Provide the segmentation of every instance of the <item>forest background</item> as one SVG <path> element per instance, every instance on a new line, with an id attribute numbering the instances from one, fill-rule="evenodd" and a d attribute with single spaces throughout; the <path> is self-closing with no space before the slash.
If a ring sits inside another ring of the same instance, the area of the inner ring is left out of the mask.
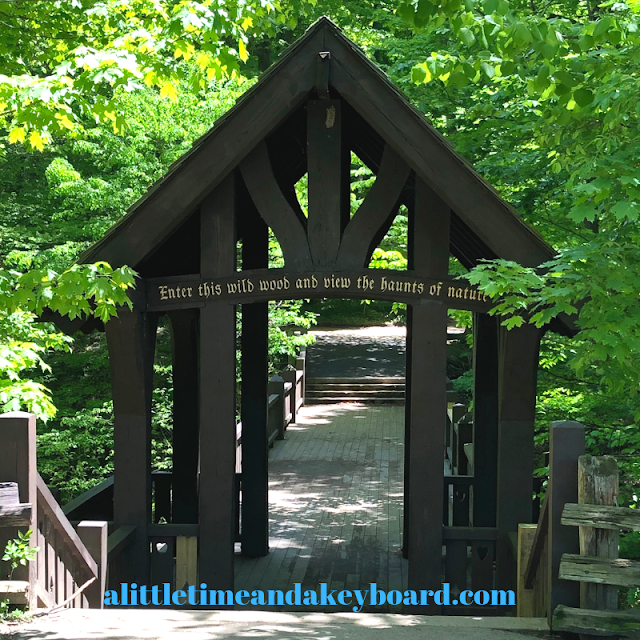
<path id="1" fill-rule="evenodd" d="M 640 3 L 536 0 L 333 0 L 317 5 L 314 0 L 0 0 L 0 409 L 27 409 L 39 415 L 38 454 L 42 475 L 65 502 L 112 473 L 112 413 L 107 356 L 102 333 L 69 339 L 35 318 L 45 307 L 73 317 L 88 312 L 107 320 L 126 300 L 135 275 L 127 268 L 113 269 L 108 265 L 73 265 L 84 249 L 96 240 L 220 117 L 272 62 L 320 15 L 329 15 L 366 53 L 520 214 L 558 251 L 557 258 L 537 271 L 502 261 L 483 264 L 464 276 L 501 301 L 497 310 L 509 327 L 529 320 L 541 326 L 559 312 L 576 313 L 579 334 L 571 339 L 547 333 L 543 342 L 537 404 L 538 475 L 544 476 L 548 425 L 553 420 L 578 420 L 586 426 L 589 453 L 615 455 L 621 468 L 621 504 L 640 509 L 640 446 L 640 227 Z M 316 320 L 357 323 L 403 317 L 398 305 L 322 302 L 271 304 L 270 347 L 274 371 L 309 338 L 285 331 L 290 325 L 308 329 Z M 170 331 L 162 324 L 155 370 L 153 462 L 159 469 L 170 466 L 171 439 Z M 372 267 L 403 268 L 406 264 L 406 216 L 401 213 L 374 255 Z M 448 364 L 458 392 L 470 396 L 469 349 Z M 352 165 L 352 206 L 357 207 L 373 178 L 354 155 Z M 622 555 L 640 558 L 640 537 L 630 534 L 622 540 Z M 640 592 L 629 592 L 628 605 L 640 604 Z M 280 259 L 276 240 L 272 242 L 273 265 Z M 457 313 L 456 322 L 468 325 L 470 317 Z M 304 180 L 297 193 L 304 207 Z M 451 271 L 465 271 L 452 259 Z"/>

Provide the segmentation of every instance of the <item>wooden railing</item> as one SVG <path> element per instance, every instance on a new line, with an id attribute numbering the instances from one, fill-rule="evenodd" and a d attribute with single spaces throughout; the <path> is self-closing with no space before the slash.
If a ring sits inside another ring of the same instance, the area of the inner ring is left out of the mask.
<path id="1" fill-rule="evenodd" d="M 198 527 L 197 523 L 189 524 L 178 524 L 173 522 L 172 492 L 173 474 L 169 471 L 153 471 L 151 475 L 152 523 L 147 529 L 151 551 L 150 578 L 152 584 L 169 583 L 182 587 L 185 583 L 194 584 L 195 580 Z M 273 377 L 269 382 L 267 432 L 270 447 L 278 439 L 283 439 L 288 426 L 295 421 L 297 412 L 304 403 L 305 385 L 305 351 L 296 359 L 295 368 Z M 71 521 L 88 518 L 99 518 L 113 522 L 113 476 L 65 505 L 64 512 Z M 116 588 L 126 575 L 126 569 L 123 565 L 123 552 L 135 537 L 135 528 L 131 526 L 121 526 L 108 536 L 108 588 Z M 239 505 L 242 477 L 242 426 L 240 422 L 236 426 L 236 514 L 240 512 Z M 236 541 L 241 541 L 239 518 L 236 518 Z"/>
<path id="2" fill-rule="evenodd" d="M 570 607 L 559 604 L 553 612 L 552 625 L 553 630 L 577 633 L 584 635 L 640 637 L 640 611 L 618 611 L 618 587 L 637 588 L 640 584 L 640 562 L 618 558 L 619 540 L 619 531 L 640 531 L 640 514 L 637 510 L 617 506 L 618 486 L 618 473 L 616 461 L 612 456 L 595 457 L 581 456 L 578 462 L 578 504 L 565 504 L 561 521 L 564 526 L 579 527 L 580 554 L 562 554 L 558 578 L 580 583 L 580 608 Z"/>
<path id="3" fill-rule="evenodd" d="M 499 531 L 496 527 L 474 527 L 473 514 L 474 466 L 473 461 L 473 422 L 467 406 L 458 402 L 454 392 L 448 388 L 448 411 L 445 429 L 445 464 L 443 512 L 444 576 L 453 593 L 457 594 L 466 589 L 487 590 L 499 588 L 495 583 L 496 547 Z M 485 607 L 465 607 L 466 615 L 503 615 L 507 609 L 503 606 Z M 450 613 L 456 613 L 454 606 Z"/>
<path id="4" fill-rule="evenodd" d="M 568 631 L 584 635 L 640 637 L 640 613 L 617 611 L 618 598 L 617 586 L 640 586 L 640 563 L 618 559 L 618 530 L 640 530 L 640 514 L 634 510 L 617 507 L 617 471 L 612 457 L 596 458 L 584 455 L 584 426 L 574 422 L 552 423 L 550 438 L 549 482 L 537 525 L 520 524 L 518 536 L 518 582 L 517 605 L 519 616 L 530 617 L 546 616 L 552 631 Z"/>
<path id="5" fill-rule="evenodd" d="M 549 480 L 537 525 L 523 524 L 519 526 L 517 559 L 518 563 L 518 580 L 517 603 L 518 615 L 522 617 L 546 617 L 551 628 L 553 610 L 560 604 L 579 606 L 579 587 L 559 578 L 560 559 L 563 553 L 579 553 L 578 533 L 560 522 L 565 503 L 578 501 L 578 458 L 585 453 L 585 435 L 583 425 L 576 422 L 555 422 L 550 426 Z"/>
<path id="6" fill-rule="evenodd" d="M 120 584 L 127 581 L 127 571 L 123 553 L 133 541 L 136 533 L 136 527 L 129 525 L 123 525 L 114 530 L 108 537 L 107 546 L 107 569 L 106 584 L 108 589 L 118 589 Z"/>
<path id="7" fill-rule="evenodd" d="M 31 548 L 37 547 L 36 559 L 25 567 L 18 567 L 13 577 L 24 583 L 24 602 L 31 608 L 38 606 L 50 607 L 58 605 L 99 608 L 103 606 L 107 561 L 107 521 L 82 521 L 75 530 L 36 469 L 36 442 L 35 415 L 17 412 L 0 416 L 0 482 L 15 484 L 14 496 L 20 498 L 22 520 L 2 518 L 4 509 L 0 506 L 0 550 L 4 549 L 6 541 L 16 537 L 18 530 L 33 532 L 29 542 Z M 32 505 L 28 511 L 23 508 L 27 505 Z M 0 599 L 2 599 L 2 586 L 0 586 Z M 5 588 L 12 588 L 4 582 Z"/>
<path id="8" fill-rule="evenodd" d="M 81 522 L 75 531 L 39 474 L 37 478 L 37 531 L 36 544 L 39 549 L 37 556 L 37 596 L 47 606 L 53 606 L 66 601 L 74 595 L 82 585 L 94 578 L 97 585 L 91 585 L 81 594 L 70 601 L 68 606 L 78 608 L 101 608 L 105 584 L 99 585 L 105 579 L 107 526 L 106 522 L 93 523 Z M 104 544 L 104 564 L 101 570 L 82 539 L 84 536 L 94 544 L 101 555 Z"/>

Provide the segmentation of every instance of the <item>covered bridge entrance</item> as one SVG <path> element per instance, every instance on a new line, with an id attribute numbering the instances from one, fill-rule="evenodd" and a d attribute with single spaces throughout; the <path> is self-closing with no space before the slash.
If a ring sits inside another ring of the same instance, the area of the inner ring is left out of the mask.
<path id="1" fill-rule="evenodd" d="M 346 297 L 400 301 L 408 304 L 403 548 L 408 559 L 408 588 L 437 590 L 445 577 L 466 575 L 468 554 L 485 587 L 511 588 L 515 581 L 515 561 L 509 538 L 519 523 L 532 520 L 533 435 L 539 330 L 527 326 L 507 332 L 489 315 L 490 301 L 472 287 L 447 275 L 450 254 L 470 269 L 481 259 L 500 257 L 534 267 L 554 253 L 476 173 L 352 42 L 328 19 L 320 19 L 260 80 L 82 260 L 132 266 L 140 275 L 131 312 L 124 310 L 105 326 L 111 363 L 115 420 L 115 472 L 113 488 L 113 521 L 136 529 L 117 580 L 152 585 L 155 563 L 173 563 L 173 554 L 158 558 L 158 542 L 197 536 L 197 581 L 213 589 L 234 589 L 234 545 L 238 537 L 243 555 L 258 557 L 268 553 L 267 328 L 269 300 L 323 297 Z M 446 349 L 448 307 L 474 311 L 474 411 L 468 422 L 474 434 L 474 475 L 445 475 L 443 469 L 447 420 Z M 169 523 L 152 523 L 153 480 L 150 458 L 152 372 L 157 319 L 167 313 L 173 331 L 174 427 Z M 405 272 L 368 269 L 371 254 L 390 226 L 401 204 L 409 215 L 409 267 Z M 356 154 L 377 176 L 358 211 L 350 215 L 350 153 Z M 236 308 L 241 305 L 241 378 L 242 469 L 236 474 Z M 268 269 L 268 230 L 277 236 L 284 258 L 284 268 Z M 472 500 L 463 519 L 450 519 L 448 503 L 451 495 Z M 293 186 L 306 174 L 308 178 L 308 215 L 302 211 Z M 238 479 L 242 489 L 242 530 L 238 530 Z M 570 330 L 558 322 L 554 330 Z"/>

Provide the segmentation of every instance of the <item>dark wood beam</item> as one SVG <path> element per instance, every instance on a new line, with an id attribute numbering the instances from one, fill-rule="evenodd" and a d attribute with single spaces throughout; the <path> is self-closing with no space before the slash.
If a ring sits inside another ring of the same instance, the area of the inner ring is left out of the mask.
<path id="1" fill-rule="evenodd" d="M 198 571 L 199 581 L 207 584 L 210 589 L 233 589 L 234 580 L 235 504 L 235 458 L 236 440 L 235 409 L 236 363 L 235 359 L 236 339 L 236 320 L 235 305 L 226 301 L 215 301 L 202 309 L 200 319 L 200 439 L 199 542 Z M 216 190 L 203 201 L 201 208 L 201 273 L 207 278 L 230 276 L 236 269 L 235 206 L 235 177 L 231 173 Z"/>
<path id="2" fill-rule="evenodd" d="M 137 311 L 138 297 L 143 297 L 143 292 L 138 288 L 133 311 L 120 309 L 117 318 L 113 318 L 105 324 L 111 371 L 111 381 L 114 411 L 114 519 L 117 526 L 131 525 L 136 527 L 135 539 L 125 552 L 123 566 L 127 568 L 127 581 L 147 584 L 149 577 L 149 552 L 147 528 L 151 521 L 151 405 L 153 385 L 153 368 L 157 323 L 157 314 Z"/>
<path id="3" fill-rule="evenodd" d="M 483 313 L 475 313 L 473 319 L 473 371 L 474 377 L 473 446 L 474 458 L 473 473 L 474 477 L 473 496 L 473 525 L 479 527 L 494 527 L 496 522 L 497 453 L 498 437 L 498 319 Z"/>
<path id="4" fill-rule="evenodd" d="M 240 165 L 244 181 L 260 214 L 267 224 L 273 231 L 281 246 L 286 266 L 292 269 L 312 269 L 312 260 L 305 228 L 306 220 L 300 219 L 282 192 L 275 178 L 269 157 L 266 143 L 262 141 Z"/>
<path id="5" fill-rule="evenodd" d="M 267 422 L 268 400 L 267 390 L 268 378 L 268 301 L 242 305 L 241 362 L 242 479 L 242 513 L 241 550 L 243 554 L 252 557 L 265 556 L 268 552 L 268 445 Z M 242 207 L 245 220 L 245 231 L 242 248 L 243 269 L 266 268 L 268 264 L 268 228 L 255 210 Z"/>
<path id="6" fill-rule="evenodd" d="M 409 518 L 408 583 L 409 589 L 436 589 L 442 584 L 442 533 L 444 436 L 446 416 L 446 361 L 447 309 L 444 304 L 433 300 L 413 305 L 412 315 L 411 396 L 410 425 L 410 451 Z M 423 181 L 419 180 L 416 186 L 416 196 L 413 226 L 413 256 L 416 272 L 431 277 L 446 277 L 448 269 L 449 225 L 449 209 L 429 188 Z M 439 607 L 432 604 L 428 613 L 439 614 Z"/>
<path id="7" fill-rule="evenodd" d="M 533 498 L 534 436 L 537 376 L 541 330 L 529 324 L 509 331 L 500 326 L 499 425 L 498 429 L 497 490 L 497 523 L 500 533 L 497 546 L 496 567 L 496 584 L 505 589 L 512 588 L 516 580 L 515 561 L 510 550 L 509 533 L 516 532 L 519 523 L 532 523 Z"/>
<path id="8" fill-rule="evenodd" d="M 481 240 L 502 258 L 515 260 L 527 266 L 536 266 L 553 257 L 553 251 L 534 231 L 530 229 L 498 195 L 426 120 L 373 64 L 363 56 L 343 34 L 336 30 L 327 34 L 325 48 L 331 51 L 331 84 L 340 94 L 387 142 L 392 141 L 396 149 L 400 150 L 403 158 L 465 222 Z"/>
<path id="9" fill-rule="evenodd" d="M 147 280 L 147 309 L 166 311 L 174 309 L 201 307 L 212 301 L 228 300 L 240 304 L 269 300 L 283 300 L 320 297 L 343 297 L 388 300 L 411 303 L 424 299 L 443 302 L 446 307 L 482 311 L 488 311 L 493 305 L 491 299 L 464 280 L 453 280 L 421 277 L 416 271 L 401 271 L 381 269 L 364 269 L 356 271 L 313 271 L 298 272 L 287 269 L 262 269 L 245 271 L 223 278 L 209 279 L 200 274 Z"/>
<path id="10" fill-rule="evenodd" d="M 340 244 L 342 222 L 345 208 L 348 210 L 350 203 L 344 196 L 348 194 L 343 185 L 350 180 L 350 163 L 343 167 L 341 100 L 322 100 L 308 101 L 307 144 L 308 172 L 308 221 L 307 230 L 309 245 L 313 262 L 316 267 L 334 267 Z"/>
<path id="11" fill-rule="evenodd" d="M 173 392 L 173 464 L 172 487 L 172 522 L 177 523 L 196 523 L 198 510 L 197 479 L 198 465 L 199 410 L 198 359 L 198 311 L 194 309 L 169 311 L 172 333 Z"/>

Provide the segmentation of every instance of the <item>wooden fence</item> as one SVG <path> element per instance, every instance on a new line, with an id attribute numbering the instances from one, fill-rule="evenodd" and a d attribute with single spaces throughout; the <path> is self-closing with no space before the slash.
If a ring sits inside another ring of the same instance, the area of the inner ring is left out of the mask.
<path id="1" fill-rule="evenodd" d="M 32 414 L 16 412 L 0 416 L 0 528 L 0 551 L 4 549 L 7 541 L 16 538 L 18 531 L 32 530 L 29 543 L 31 548 L 37 547 L 36 559 L 25 567 L 19 566 L 10 580 L 0 581 L 0 600 L 9 599 L 11 604 L 47 607 L 65 604 L 71 607 L 102 608 L 107 568 L 107 521 L 82 521 L 74 528 L 36 470 L 36 419 Z M 8 562 L 2 566 L 3 578 L 8 577 Z M 86 583 L 90 583 L 82 592 L 77 594 Z"/>
<path id="2" fill-rule="evenodd" d="M 617 465 L 611 456 L 595 457 L 584 455 L 584 427 L 575 421 L 552 424 L 550 443 L 550 476 L 546 494 L 537 525 L 520 525 L 518 536 L 518 584 L 517 603 L 519 616 L 546 616 L 552 631 L 568 631 L 587 636 L 607 637 L 616 636 L 640 638 L 640 611 L 618 611 L 618 587 L 640 587 L 640 563 L 618 558 L 618 535 L 619 530 L 640 531 L 640 513 L 633 509 L 617 507 L 618 483 Z"/>
<path id="3" fill-rule="evenodd" d="M 150 584 L 168 583 L 177 585 L 194 584 L 196 580 L 198 523 L 174 523 L 172 499 L 173 477 L 171 471 L 154 471 L 151 475 L 152 519 L 148 532 L 151 552 L 150 573 Z M 304 403 L 306 376 L 306 354 L 303 350 L 291 368 L 272 378 L 268 384 L 268 407 L 267 434 L 270 447 L 278 439 L 283 439 L 288 426 L 296 421 L 297 412 Z M 102 519 L 113 522 L 113 476 L 65 505 L 64 511 L 69 520 Z M 117 588 L 126 575 L 126 567 L 122 566 L 123 552 L 135 537 L 135 526 L 122 526 L 110 533 L 107 544 L 108 564 L 108 588 Z M 240 502 L 242 486 L 242 425 L 240 421 L 236 426 L 236 541 L 241 542 Z"/>
<path id="4" fill-rule="evenodd" d="M 474 469 L 473 418 L 466 405 L 458 403 L 454 392 L 448 388 L 448 413 L 445 428 L 445 465 L 443 510 L 444 581 L 450 584 L 453 594 L 467 589 L 486 590 L 497 589 L 501 586 L 495 584 L 496 547 L 499 533 L 497 527 L 476 526 L 473 519 Z M 465 606 L 465 615 L 504 615 L 509 608 L 504 606 Z M 443 613 L 459 614 L 459 608 L 453 607 Z"/>

